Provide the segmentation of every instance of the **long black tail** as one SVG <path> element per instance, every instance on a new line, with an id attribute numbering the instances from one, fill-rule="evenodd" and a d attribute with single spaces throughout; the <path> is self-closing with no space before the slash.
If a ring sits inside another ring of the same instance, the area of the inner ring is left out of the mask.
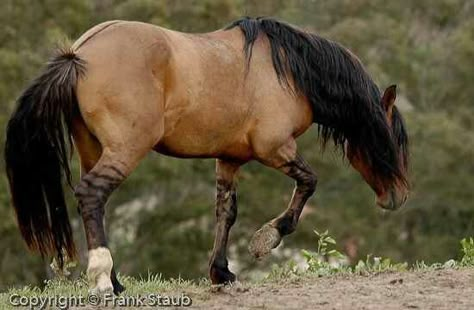
<path id="1" fill-rule="evenodd" d="M 65 253 L 70 258 L 75 257 L 76 252 L 66 206 L 62 184 L 63 176 L 71 187 L 71 174 L 69 166 L 70 154 L 72 150 L 71 133 L 71 123 L 74 115 L 79 110 L 75 89 L 78 80 L 85 71 L 85 62 L 71 51 L 63 50 L 53 57 L 39 77 L 34 80 L 18 99 L 16 109 L 8 123 L 6 135 L 5 156 L 6 167 L 12 199 L 21 233 L 29 248 L 44 255 L 55 255 L 62 267 Z"/>

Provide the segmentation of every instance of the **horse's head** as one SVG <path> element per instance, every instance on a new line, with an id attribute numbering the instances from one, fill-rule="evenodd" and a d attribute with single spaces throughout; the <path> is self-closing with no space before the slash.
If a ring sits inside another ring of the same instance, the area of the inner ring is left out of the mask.
<path id="1" fill-rule="evenodd" d="M 392 85 L 386 89 L 381 99 L 381 105 L 383 108 L 385 126 L 377 127 L 379 131 L 385 127 L 389 134 L 374 134 L 386 140 L 384 141 L 379 141 L 378 145 L 367 146 L 373 152 L 364 154 L 358 150 L 353 150 L 348 145 L 347 154 L 351 165 L 357 170 L 376 193 L 376 205 L 384 209 L 395 210 L 404 204 L 408 196 L 408 184 L 406 176 L 408 163 L 407 159 L 408 155 L 408 139 L 404 124 L 400 114 L 394 104 L 396 97 L 396 86 Z"/>

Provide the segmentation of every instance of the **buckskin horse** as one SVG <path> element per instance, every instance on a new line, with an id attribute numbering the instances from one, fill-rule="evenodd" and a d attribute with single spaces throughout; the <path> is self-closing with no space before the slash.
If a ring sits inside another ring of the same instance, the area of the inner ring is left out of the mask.
<path id="1" fill-rule="evenodd" d="M 105 234 L 103 220 L 107 198 L 126 178 L 150 150 L 177 158 L 216 158 L 216 229 L 214 246 L 209 265 L 212 284 L 233 282 L 236 276 L 229 270 L 226 252 L 229 232 L 237 217 L 236 175 L 243 164 L 253 160 L 280 171 L 297 182 L 288 208 L 256 232 L 249 243 L 249 252 L 256 257 L 263 257 L 279 244 L 282 237 L 294 231 L 305 203 L 316 189 L 317 176 L 298 152 L 295 140 L 316 122 L 322 144 L 332 141 L 376 193 L 376 205 L 393 211 L 406 201 L 408 190 L 407 174 L 408 140 L 402 117 L 395 106 L 396 86 L 390 86 L 382 94 L 355 55 L 337 43 L 271 18 L 241 18 L 224 29 L 204 34 L 182 33 L 139 22 L 111 21 L 93 27 L 69 48 L 59 51 L 17 100 L 17 107 L 8 123 L 5 156 L 9 184 L 19 227 L 28 247 L 42 254 L 56 256 L 61 266 L 66 258 L 75 258 L 76 252 L 67 212 L 62 184 L 66 182 L 72 187 L 69 163 L 73 146 L 78 150 L 81 166 L 81 179 L 74 191 L 84 226 L 89 251 L 87 273 L 91 290 L 102 293 L 112 291 L 117 294 L 124 289 L 117 279 Z"/>

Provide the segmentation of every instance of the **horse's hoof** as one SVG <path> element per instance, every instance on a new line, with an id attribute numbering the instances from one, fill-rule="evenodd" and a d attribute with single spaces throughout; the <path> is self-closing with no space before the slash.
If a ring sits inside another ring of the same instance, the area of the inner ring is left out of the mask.
<path id="1" fill-rule="evenodd" d="M 274 227 L 269 224 L 265 224 L 262 228 L 255 232 L 249 244 L 248 249 L 251 255 L 258 259 L 270 253 L 272 249 L 279 245 L 281 240 L 281 236 L 278 230 Z"/>
<path id="2" fill-rule="evenodd" d="M 210 275 L 211 281 L 213 285 L 228 284 L 230 284 L 236 281 L 236 277 L 227 267 L 225 268 L 220 268 L 212 266 L 210 269 Z"/>
<path id="3" fill-rule="evenodd" d="M 120 295 L 124 290 L 125 292 L 125 288 L 120 282 L 116 281 L 112 283 L 113 285 L 113 292 L 116 296 Z"/>
<path id="4" fill-rule="evenodd" d="M 105 273 L 101 273 L 97 278 L 96 286 L 92 288 L 89 290 L 89 294 L 93 295 L 97 295 L 101 296 L 102 295 L 106 295 L 114 293 L 114 288 L 110 279 Z"/>

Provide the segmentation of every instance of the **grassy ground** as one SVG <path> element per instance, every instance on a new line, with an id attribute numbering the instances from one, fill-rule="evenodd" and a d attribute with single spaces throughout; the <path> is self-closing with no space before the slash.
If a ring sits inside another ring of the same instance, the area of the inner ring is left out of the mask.
<path id="1" fill-rule="evenodd" d="M 98 304 L 103 308 L 123 308 L 127 304 L 134 309 L 143 308 L 132 299 L 126 301 L 127 297 L 146 297 L 152 294 L 159 294 L 173 298 L 186 296 L 192 299 L 192 308 L 211 309 L 380 309 L 462 309 L 474 309 L 474 267 L 448 267 L 417 269 L 402 271 L 387 270 L 378 272 L 361 273 L 336 273 L 326 276 L 319 276 L 312 273 L 305 273 L 274 277 L 255 283 L 241 283 L 225 287 L 212 287 L 208 281 L 193 282 L 178 280 L 166 281 L 157 276 L 146 279 L 121 278 L 127 288 L 126 293 L 112 301 L 112 297 L 104 297 Z M 11 290 L 0 295 L 0 303 L 2 309 L 14 309 L 10 301 L 11 296 L 23 296 L 30 299 L 30 307 L 33 302 L 39 303 L 38 299 L 57 296 L 87 296 L 87 283 L 82 279 L 74 282 L 66 281 L 49 281 L 43 290 L 31 287 Z M 71 307 L 73 309 L 94 309 L 86 299 L 83 306 Z M 56 305 L 55 309 L 68 304 L 64 301 L 53 301 L 48 304 Z M 143 303 L 157 304 L 151 299 Z M 165 299 L 161 305 L 167 305 Z"/>
<path id="2" fill-rule="evenodd" d="M 131 308 L 141 308 L 146 305 L 159 306 L 168 306 L 178 302 L 182 305 L 187 305 L 192 301 L 192 306 L 205 309 L 251 308 L 266 309 L 376 309 L 417 309 L 474 309 L 474 239 L 466 239 L 461 242 L 463 257 L 458 261 L 450 260 L 444 263 L 429 265 L 419 262 L 412 266 L 405 263 L 393 263 L 388 259 L 369 257 L 352 267 L 327 262 L 329 258 L 342 258 L 341 254 L 332 248 L 336 242 L 325 233 L 318 233 L 318 244 L 315 251 L 303 251 L 308 266 L 302 271 L 292 262 L 274 268 L 265 280 L 256 282 L 238 283 L 231 286 L 221 287 L 211 286 L 208 280 L 195 281 L 175 280 L 166 280 L 154 274 L 142 279 L 120 276 L 121 281 L 127 289 L 120 297 L 102 296 L 98 299 L 94 296 L 88 295 L 88 286 L 84 276 L 74 281 L 57 279 L 47 281 L 44 288 L 32 287 L 15 288 L 0 294 L 0 309 L 14 309 L 15 304 L 24 308 L 43 309 L 42 304 L 46 303 L 52 308 L 90 309 L 94 305 L 98 305 L 102 308 L 132 306 Z M 66 296 L 74 296 L 71 300 Z"/>

